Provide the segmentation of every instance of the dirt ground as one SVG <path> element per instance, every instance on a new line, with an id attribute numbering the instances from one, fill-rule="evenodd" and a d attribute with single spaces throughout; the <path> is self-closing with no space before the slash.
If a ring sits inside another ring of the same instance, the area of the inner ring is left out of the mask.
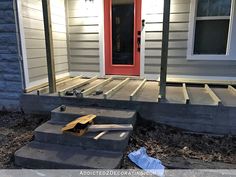
<path id="1" fill-rule="evenodd" d="M 157 158 L 166 163 L 170 162 L 171 165 L 174 157 L 175 161 L 175 165 L 184 159 L 200 160 L 200 162 L 222 162 L 236 165 L 236 137 L 227 136 L 215 137 L 204 135 L 195 135 L 187 134 L 178 129 L 173 128 L 145 121 L 139 121 L 130 139 L 128 149 L 124 157 L 122 165 L 122 169 L 132 169 L 137 167 L 127 158 L 128 153 L 137 150 L 141 147 L 147 148 L 147 152 L 151 157 Z M 28 115 L 21 113 L 14 113 L 0 112 L 0 169 L 7 168 L 16 168 L 13 163 L 13 156 L 15 151 L 33 139 L 33 130 L 40 125 L 48 120 L 50 117 L 39 115 Z M 187 165 L 185 161 L 183 165 Z M 175 158 L 181 158 L 178 160 Z"/>
<path id="2" fill-rule="evenodd" d="M 185 166 L 191 168 L 236 168 L 236 137 L 228 136 L 222 136 L 202 135 L 190 134 L 178 129 L 163 125 L 160 125 L 152 122 L 144 121 L 139 121 L 133 134 L 130 139 L 128 150 L 125 156 L 122 168 L 136 168 L 136 166 L 131 163 L 127 156 L 130 152 L 138 150 L 141 147 L 146 147 L 148 155 L 152 157 L 157 158 L 171 166 L 176 166 L 180 168 L 185 168 Z M 190 164 L 186 164 L 187 161 Z"/>
<path id="3" fill-rule="evenodd" d="M 16 113 L 0 112 L 0 169 L 7 168 L 15 168 L 13 164 L 13 160 L 14 152 L 24 145 L 28 142 L 32 140 L 33 136 L 33 130 L 37 127 L 44 122 L 49 119 L 49 117 L 40 115 L 28 115 L 21 113 Z"/>

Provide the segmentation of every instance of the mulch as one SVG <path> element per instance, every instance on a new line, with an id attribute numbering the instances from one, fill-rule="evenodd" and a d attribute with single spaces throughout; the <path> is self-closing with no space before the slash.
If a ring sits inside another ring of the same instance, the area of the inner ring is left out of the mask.
<path id="1" fill-rule="evenodd" d="M 186 160 L 186 162 L 191 160 L 195 160 L 194 163 L 200 163 L 199 167 L 221 168 L 227 168 L 227 164 L 234 164 L 233 168 L 236 168 L 236 137 L 231 136 L 203 135 L 190 134 L 180 129 L 175 128 L 168 126 L 162 125 L 152 122 L 142 120 L 138 122 L 138 123 L 130 139 L 129 144 L 123 163 L 122 168 L 130 169 L 137 168 L 127 157 L 130 152 L 138 150 L 141 147 L 146 147 L 148 155 L 152 157 L 157 158 L 166 163 L 170 164 L 170 167 L 174 159 L 178 159 L 180 161 Z M 197 167 L 197 165 L 193 166 L 189 165 L 189 167 Z M 232 165 L 229 165 L 229 168 L 232 168 Z M 180 167 L 186 167 L 180 165 Z"/>
<path id="2" fill-rule="evenodd" d="M 0 169 L 11 168 L 16 168 L 13 163 L 14 157 L 14 152 L 19 149 L 27 143 L 33 139 L 33 130 L 39 126 L 41 124 L 49 119 L 49 117 L 48 116 L 36 115 L 29 115 L 21 113 L 0 112 Z"/>
<path id="3" fill-rule="evenodd" d="M 160 159 L 163 163 L 173 167 L 182 168 L 186 166 L 186 162 L 190 163 L 189 168 L 200 167 L 218 168 L 218 166 L 228 168 L 224 164 L 233 164 L 236 169 L 236 137 L 230 136 L 231 135 L 225 136 L 199 135 L 186 133 L 182 130 L 152 122 L 140 120 L 130 138 L 128 147 L 123 160 L 121 169 L 132 169 L 137 168 L 127 157 L 130 152 L 138 150 L 141 147 L 145 147 L 149 156 Z M 43 123 L 49 120 L 49 116 L 39 115 L 31 115 L 20 113 L 4 112 L 0 112 L 0 169 L 18 168 L 13 165 L 14 157 L 14 152 L 19 149 L 33 139 L 33 130 Z M 195 166 L 191 165 L 194 161 Z"/>

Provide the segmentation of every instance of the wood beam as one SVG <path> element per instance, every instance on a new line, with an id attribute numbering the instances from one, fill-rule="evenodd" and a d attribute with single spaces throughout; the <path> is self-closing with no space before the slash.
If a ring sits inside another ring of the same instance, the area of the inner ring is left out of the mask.
<path id="1" fill-rule="evenodd" d="M 52 35 L 52 28 L 51 17 L 51 13 L 50 0 L 42 0 L 43 15 L 44 21 L 44 28 L 45 38 L 47 62 L 48 75 L 49 89 L 49 93 L 55 93 L 56 91 L 56 83 L 55 68 L 54 55 L 54 51 Z"/>
<path id="2" fill-rule="evenodd" d="M 145 84 L 147 80 L 145 78 L 134 91 L 130 96 L 130 101 L 133 101 L 134 98 L 143 87 Z"/>
<path id="3" fill-rule="evenodd" d="M 46 83 L 39 84 L 35 86 L 28 88 L 27 87 L 24 91 L 24 93 L 29 93 L 34 91 L 38 89 L 40 89 L 44 87 L 47 87 L 48 86 L 48 82 L 44 82 Z M 67 76 L 56 80 L 56 83 L 60 82 L 69 78 L 69 76 Z"/>
<path id="4" fill-rule="evenodd" d="M 82 92 L 82 97 L 84 97 L 92 93 L 98 89 L 103 87 L 109 83 L 113 80 L 112 76 L 111 78 L 109 78 L 102 82 L 94 86 L 89 88 L 86 90 Z"/>
<path id="5" fill-rule="evenodd" d="M 205 88 L 208 93 L 211 97 L 215 103 L 216 105 L 220 105 L 222 103 L 221 100 L 213 91 L 208 85 L 209 84 L 205 84 Z"/>
<path id="6" fill-rule="evenodd" d="M 161 59 L 161 63 L 160 80 L 160 94 L 161 100 L 165 100 L 166 98 L 166 87 L 167 69 L 168 52 L 169 34 L 169 30 L 170 12 L 170 0 L 164 0 L 164 10 L 163 21 L 162 44 Z"/>
<path id="7" fill-rule="evenodd" d="M 229 85 L 228 88 L 229 91 L 234 95 L 236 95 L 236 90 L 233 86 Z"/>
<path id="8" fill-rule="evenodd" d="M 76 76 L 78 77 L 70 78 L 69 78 L 65 80 L 61 81 L 57 83 L 56 84 L 57 88 L 65 85 L 70 82 L 74 82 L 74 81 L 82 78 L 82 76 Z M 45 94 L 49 93 L 49 88 L 47 87 L 43 87 L 45 88 L 41 88 L 37 90 L 37 95 Z"/>
<path id="9" fill-rule="evenodd" d="M 133 128 L 132 124 L 95 124 L 88 127 L 88 132 L 94 132 L 109 131 L 132 131 L 133 129 Z"/>
<path id="10" fill-rule="evenodd" d="M 90 83 L 94 81 L 99 77 L 97 76 L 95 76 L 85 81 L 79 83 L 73 84 L 73 85 L 68 87 L 64 89 L 59 91 L 58 94 L 60 96 L 64 96 L 66 92 L 74 89 L 77 88 L 81 87 Z"/>
<path id="11" fill-rule="evenodd" d="M 184 78 L 177 78 L 173 77 L 175 78 L 167 78 L 167 83 L 179 83 L 194 84 L 205 84 L 220 85 L 236 85 L 236 81 L 224 80 L 215 80 L 211 79 L 210 81 L 210 77 L 208 80 L 204 79 L 200 80 L 202 79 L 198 79 Z"/>
<path id="12" fill-rule="evenodd" d="M 190 99 L 188 93 L 187 88 L 185 83 L 183 83 L 183 92 L 185 103 L 185 104 L 189 104 L 190 103 Z"/>
<path id="13" fill-rule="evenodd" d="M 116 92 L 122 88 L 130 79 L 131 78 L 127 78 L 121 82 L 113 88 L 109 90 L 109 91 L 104 94 L 104 99 L 106 99 L 111 96 Z"/>

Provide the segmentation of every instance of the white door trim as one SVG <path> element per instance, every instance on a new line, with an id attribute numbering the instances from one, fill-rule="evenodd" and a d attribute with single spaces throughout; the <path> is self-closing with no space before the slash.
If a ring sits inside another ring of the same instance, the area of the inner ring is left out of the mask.
<path id="1" fill-rule="evenodd" d="M 98 6 L 100 12 L 101 12 L 99 16 L 99 22 L 100 20 L 99 27 L 99 61 L 100 59 L 99 63 L 100 67 L 99 66 L 100 70 L 100 76 L 105 76 L 105 46 L 104 48 L 105 43 L 104 28 L 104 0 L 100 0 L 99 4 L 99 8 Z"/>

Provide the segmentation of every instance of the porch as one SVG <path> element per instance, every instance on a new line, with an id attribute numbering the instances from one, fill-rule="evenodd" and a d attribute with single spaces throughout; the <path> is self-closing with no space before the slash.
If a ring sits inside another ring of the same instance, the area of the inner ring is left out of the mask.
<path id="1" fill-rule="evenodd" d="M 161 1 L 157 3 L 146 3 L 150 6 L 159 7 L 159 11 L 147 11 L 143 11 L 144 18 L 139 17 L 137 21 L 142 30 L 135 31 L 135 40 L 134 54 L 140 63 L 138 77 L 130 72 L 119 72 L 123 69 L 118 65 L 119 74 L 134 75 L 136 76 L 111 76 L 107 74 L 118 74 L 114 72 L 105 72 L 107 63 L 105 59 L 112 60 L 111 52 L 106 52 L 106 38 L 104 24 L 107 20 L 97 12 L 102 12 L 106 5 L 102 0 L 87 4 L 91 1 L 67 1 L 66 6 L 62 0 L 61 6 L 65 11 L 63 22 L 63 31 L 58 32 L 55 26 L 53 18 L 54 13 L 60 16 L 58 9 L 55 4 L 48 0 L 38 1 L 40 15 L 40 30 L 44 32 L 45 44 L 41 52 L 46 51 L 44 56 L 39 55 L 38 45 L 32 49 L 29 42 L 27 49 L 33 65 L 29 70 L 34 74 L 26 80 L 26 92 L 21 99 L 21 104 L 24 111 L 29 112 L 41 112 L 48 113 L 53 109 L 63 104 L 71 106 L 101 107 L 121 109 L 133 109 L 137 111 L 141 118 L 147 119 L 185 129 L 190 131 L 220 134 L 236 134 L 236 123 L 234 117 L 236 113 L 235 62 L 223 61 L 191 61 L 187 60 L 189 14 L 193 13 L 190 8 L 192 1 Z M 56 80 L 60 75 L 56 67 L 58 56 L 63 56 L 67 60 L 72 61 L 64 74 L 68 77 Z M 58 41 L 61 45 L 61 39 L 55 37 L 58 33 L 64 33 L 64 46 L 54 46 Z M 39 58 L 43 58 L 45 73 L 41 73 L 41 63 L 37 60 L 38 67 L 33 63 Z M 32 27 L 28 22 L 30 16 L 27 14 L 25 18 L 26 24 L 26 31 Z M 30 3 L 26 1 L 22 6 L 27 6 L 29 12 L 33 11 Z M 95 15 L 91 13 L 98 2 L 100 2 Z M 147 74 L 152 74 L 152 78 L 161 78 L 157 80 L 150 80 Z M 138 7 L 142 2 L 135 1 L 133 6 Z M 180 78 L 168 78 L 171 75 L 176 75 Z M 111 12 L 111 4 L 109 4 L 109 15 Z M 42 77 L 44 82 L 37 82 Z M 184 18 L 180 18 L 178 14 L 182 14 Z M 187 73 L 188 78 L 182 78 Z M 108 58 L 105 53 L 110 53 Z M 96 37 L 90 39 L 91 35 Z M 25 70 L 27 77 L 27 66 Z M 226 66 L 230 70 L 225 70 Z M 134 60 L 133 64 L 138 62 Z"/>
<path id="2" fill-rule="evenodd" d="M 120 77 L 99 78 L 96 76 L 91 78 L 87 78 L 80 76 L 72 78 L 66 78 L 57 82 L 57 93 L 49 93 L 49 89 L 47 85 L 32 89 L 22 96 L 21 101 L 22 107 L 24 111 L 34 113 L 48 113 L 53 109 L 61 105 L 89 107 L 100 107 L 120 109 L 131 109 L 136 110 L 141 118 L 146 119 L 184 129 L 189 131 L 205 133 L 222 134 L 236 134 L 235 120 L 236 108 L 236 91 L 234 82 L 207 82 L 186 80 L 176 81 L 167 80 L 166 95 L 166 100 L 159 99 L 159 81 L 134 78 Z"/>

